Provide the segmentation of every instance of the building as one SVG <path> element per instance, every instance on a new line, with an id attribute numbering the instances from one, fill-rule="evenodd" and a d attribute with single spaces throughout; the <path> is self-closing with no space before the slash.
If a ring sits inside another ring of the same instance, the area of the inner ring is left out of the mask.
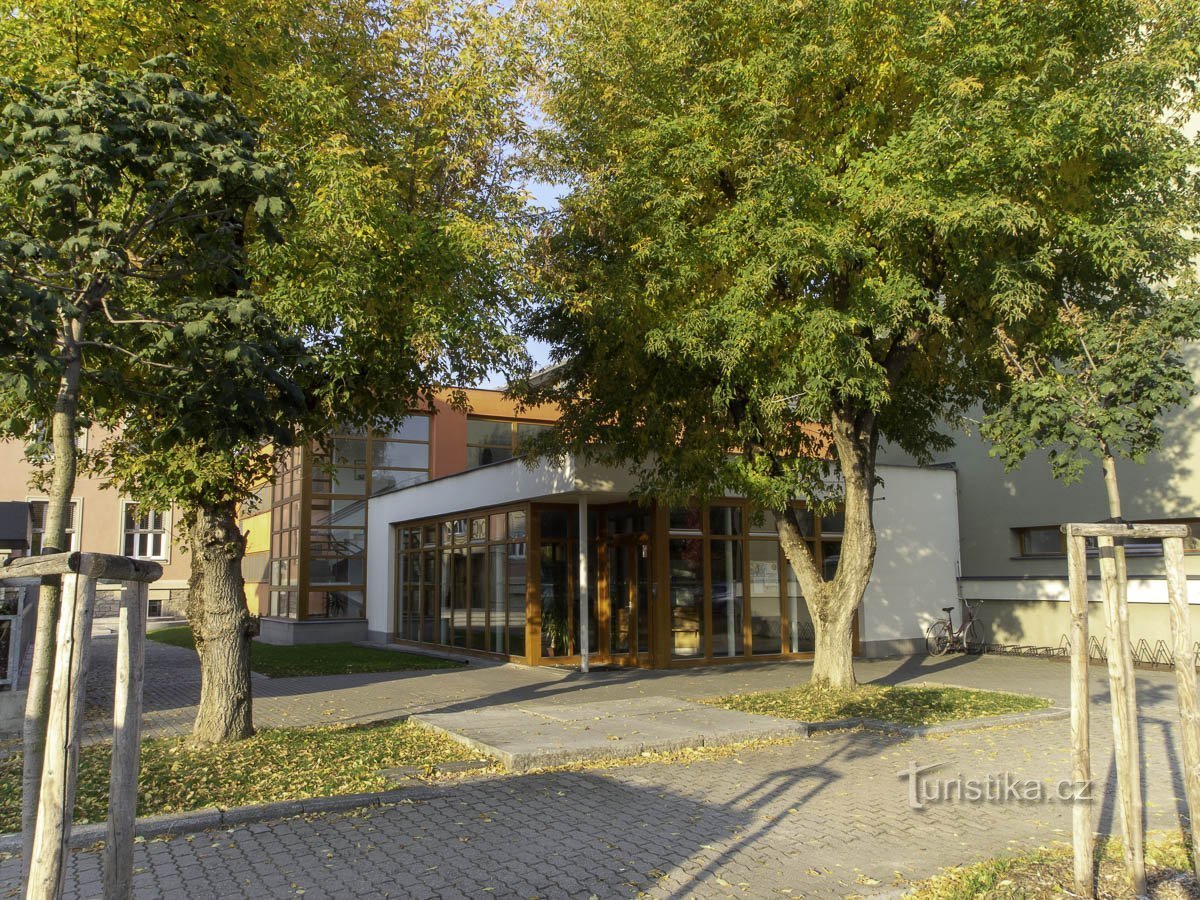
<path id="1" fill-rule="evenodd" d="M 631 496 L 634 485 L 626 473 L 584 466 L 574 461 L 528 465 L 519 456 L 521 439 L 553 424 L 557 411 L 547 408 L 522 411 L 497 391 L 468 390 L 466 411 L 438 400 L 433 415 L 415 413 L 390 435 L 342 434 L 332 440 L 327 456 L 307 448 L 294 451 L 257 512 L 244 520 L 248 536 L 246 571 L 251 608 L 260 614 L 260 639 L 281 644 L 365 639 L 533 664 L 578 664 L 584 632 L 592 662 L 657 667 L 765 659 L 804 658 L 812 652 L 812 626 L 769 519 L 734 497 L 700 510 L 638 505 Z M 953 472 L 896 465 L 888 469 L 877 513 L 881 535 L 879 563 L 857 623 L 858 650 L 868 656 L 918 650 L 928 622 L 956 598 L 957 526 Z M 841 529 L 840 516 L 805 516 L 816 559 L 826 566 L 836 565 Z M 588 584 L 586 617 L 578 604 L 584 577 Z M 580 566 L 580 534 L 588 554 Z"/>
<path id="2" fill-rule="evenodd" d="M 247 541 L 244 573 L 250 610 L 260 616 L 261 639 L 273 643 L 300 643 L 366 639 L 367 633 L 367 572 L 370 564 L 367 542 L 371 498 L 403 486 L 427 482 L 513 457 L 520 439 L 552 424 L 558 414 L 550 409 L 535 409 L 518 416 L 515 404 L 496 390 L 461 391 L 467 410 L 440 398 L 428 412 L 416 412 L 390 433 L 345 432 L 334 436 L 324 454 L 308 447 L 291 450 L 273 485 L 263 486 L 258 507 L 243 518 Z"/>
<path id="3" fill-rule="evenodd" d="M 415 412 L 390 434 L 342 432 L 321 452 L 309 447 L 290 450 L 280 473 L 242 517 L 247 539 L 244 573 L 250 610 L 260 618 L 261 640 L 280 644 L 368 640 L 532 664 L 579 664 L 582 641 L 595 664 L 659 667 L 807 657 L 812 649 L 812 625 L 769 518 L 734 496 L 701 508 L 677 509 L 636 503 L 630 474 L 570 460 L 529 464 L 519 457 L 521 440 L 553 425 L 557 412 L 549 407 L 523 411 L 498 391 L 466 390 L 463 407 L 438 399 L 432 409 Z M 945 606 L 979 599 L 987 643 L 1058 648 L 1067 634 L 1067 580 L 1059 524 L 1102 519 L 1107 514 L 1099 484 L 1064 486 L 1051 480 L 1043 460 L 1032 459 L 1018 472 L 1006 474 L 978 439 L 965 436 L 931 468 L 883 453 L 876 509 L 879 547 L 875 570 L 855 625 L 856 653 L 872 656 L 923 651 L 923 631 Z M 163 563 L 164 578 L 151 587 L 152 614 L 181 613 L 186 596 L 188 559 L 176 540 L 174 515 L 149 513 L 92 478 L 80 477 L 73 502 L 72 549 L 122 553 Z M 1146 465 L 1121 467 L 1128 519 L 1200 523 L 1200 401 L 1168 417 L 1164 450 Z M 1160 546 L 1130 547 L 1131 625 L 1138 657 L 1150 661 L 1164 653 L 1168 631 Z M 0 447 L 1 498 L 31 503 L 32 552 L 38 552 L 46 498 L 28 487 L 32 471 L 17 444 Z M 840 517 L 801 512 L 819 565 L 835 566 L 841 539 Z M 1200 582 L 1200 540 L 1188 544 L 1188 579 Z M 1104 632 L 1097 582 L 1093 582 L 1093 634 Z M 100 593 L 98 614 L 115 613 L 117 596 Z"/>
<path id="4" fill-rule="evenodd" d="M 1069 628 L 1065 547 L 1059 527 L 1062 523 L 1100 521 L 1109 516 L 1099 463 L 1089 466 L 1081 483 L 1065 485 L 1052 479 L 1045 453 L 1032 454 L 1017 472 L 1005 472 L 1002 463 L 988 456 L 988 444 L 977 437 L 964 434 L 938 461 L 954 469 L 958 475 L 961 563 L 960 593 L 965 600 L 980 601 L 986 642 L 1009 647 L 1064 648 Z M 1200 604 L 1200 395 L 1189 403 L 1167 413 L 1162 420 L 1163 446 L 1143 464 L 1118 461 L 1124 519 L 1131 521 L 1191 524 L 1193 538 L 1184 545 L 1191 604 Z M 1137 660 L 1148 663 L 1169 661 L 1170 632 L 1161 542 L 1127 546 L 1131 635 Z M 1090 634 L 1103 637 L 1105 631 L 1097 563 L 1090 564 Z M 1188 347 L 1188 363 L 1200 378 L 1200 346 Z M 1200 641 L 1200 616 L 1192 616 L 1194 639 Z"/>
<path id="5" fill-rule="evenodd" d="M 530 664 L 577 664 L 585 633 L 590 661 L 600 664 L 657 667 L 809 657 L 812 649 L 812 622 L 781 552 L 772 520 L 734 496 L 700 508 L 639 507 L 630 496 L 634 485 L 628 473 L 567 460 L 560 464 L 513 459 L 372 497 L 369 505 L 366 625 L 371 639 L 503 658 Z M 882 472 L 889 485 L 876 508 L 881 550 L 856 626 L 856 650 L 863 655 L 906 653 L 923 648 L 924 628 L 956 597 L 957 531 L 954 472 L 895 466 Z M 822 566 L 837 565 L 842 517 L 803 515 L 814 553 Z M 585 630 L 580 584 L 587 580 Z"/>
<path id="6" fill-rule="evenodd" d="M 176 517 L 173 511 L 162 513 L 144 510 L 97 478 L 82 474 L 77 478 L 72 500 L 72 517 L 69 531 L 70 547 L 65 549 L 124 555 L 155 561 L 163 566 L 163 577 L 149 587 L 150 615 L 183 615 L 191 564 L 176 532 Z M 35 555 L 41 552 L 41 539 L 47 505 L 46 494 L 34 487 L 35 469 L 26 458 L 23 445 L 14 441 L 0 442 L 0 501 L 20 501 L 29 503 L 30 546 L 28 552 Z M 96 615 L 101 617 L 117 615 L 121 587 L 115 585 L 108 591 L 101 585 L 97 592 Z M 80 432 L 81 450 L 103 438 L 102 430 L 93 428 Z"/>

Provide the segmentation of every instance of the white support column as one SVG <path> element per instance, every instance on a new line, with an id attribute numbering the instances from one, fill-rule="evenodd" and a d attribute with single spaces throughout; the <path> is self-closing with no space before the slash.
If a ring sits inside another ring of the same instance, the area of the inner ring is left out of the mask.
<path id="1" fill-rule="evenodd" d="M 588 504 L 586 498 L 581 497 L 578 502 L 578 563 L 579 611 L 580 671 L 586 674 L 589 670 L 589 601 L 588 552 Z"/>

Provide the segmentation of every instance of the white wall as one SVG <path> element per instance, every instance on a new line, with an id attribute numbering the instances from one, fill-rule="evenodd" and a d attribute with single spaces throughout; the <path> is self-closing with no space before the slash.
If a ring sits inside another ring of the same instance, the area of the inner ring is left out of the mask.
<path id="1" fill-rule="evenodd" d="M 942 616 L 942 607 L 958 606 L 957 577 L 959 563 L 956 476 L 953 471 L 881 465 L 879 473 L 884 482 L 876 491 L 875 517 L 878 545 L 874 569 L 860 613 L 860 637 L 863 642 L 921 639 L 930 622 Z"/>
<path id="2" fill-rule="evenodd" d="M 1067 576 L 1057 577 L 974 579 L 964 578 L 962 582 L 963 597 L 970 600 L 1019 601 L 1050 601 L 1069 604 L 1069 587 Z M 1166 604 L 1168 600 L 1165 576 L 1158 577 L 1130 577 L 1128 585 L 1128 601 L 1133 604 Z M 1093 571 L 1088 574 L 1089 602 L 1099 603 L 1103 599 L 1099 575 Z M 1190 577 L 1187 583 L 1189 604 L 1200 605 L 1200 581 Z M 1162 567 L 1162 561 L 1159 557 L 1157 563 Z M 1064 559 L 1061 566 L 1067 565 Z"/>

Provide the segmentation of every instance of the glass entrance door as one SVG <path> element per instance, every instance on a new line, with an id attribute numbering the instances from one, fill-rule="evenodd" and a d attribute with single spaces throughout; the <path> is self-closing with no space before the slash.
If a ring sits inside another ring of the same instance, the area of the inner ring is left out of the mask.
<path id="1" fill-rule="evenodd" d="M 648 542 L 630 538 L 616 537 L 609 547 L 608 596 L 609 608 L 609 654 L 613 661 L 634 665 L 649 662 L 651 619 L 650 609 L 651 555 Z"/>

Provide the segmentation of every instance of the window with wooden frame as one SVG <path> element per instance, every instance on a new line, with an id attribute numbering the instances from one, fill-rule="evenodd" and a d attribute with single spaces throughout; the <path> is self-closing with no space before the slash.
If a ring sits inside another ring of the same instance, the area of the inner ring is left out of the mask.
<path id="1" fill-rule="evenodd" d="M 1059 525 L 1020 527 L 1011 529 L 1017 537 L 1019 557 L 1032 559 L 1041 558 L 1061 558 L 1066 556 L 1066 541 Z M 1200 555 L 1200 518 L 1187 518 L 1167 519 L 1133 519 L 1130 524 L 1187 524 L 1191 530 L 1191 536 L 1184 541 L 1185 553 L 1191 555 Z M 1128 539 L 1124 545 L 1127 556 L 1161 556 L 1162 544 L 1160 539 Z M 1098 552 L 1095 538 L 1087 538 L 1087 549 L 1090 556 Z"/>
<path id="2" fill-rule="evenodd" d="M 467 468 L 471 469 L 508 460 L 520 455 L 522 442 L 553 427 L 552 425 L 512 420 L 497 419 L 469 416 L 467 423 Z"/>
<path id="3" fill-rule="evenodd" d="M 137 559 L 162 560 L 167 557 L 168 545 L 166 516 L 161 512 L 143 508 L 139 503 L 125 500 L 122 505 L 123 534 L 122 553 L 126 556 Z"/>
<path id="4" fill-rule="evenodd" d="M 748 503 L 731 500 L 706 507 L 681 507 L 668 511 L 668 566 L 670 617 L 669 653 L 676 659 L 723 659 L 811 651 L 811 622 L 794 576 L 779 543 L 773 514 L 753 509 Z M 801 529 L 815 562 L 827 579 L 833 576 L 839 560 L 844 517 L 840 509 L 822 517 L 797 504 Z"/>
<path id="5" fill-rule="evenodd" d="M 42 554 L 43 544 L 43 539 L 48 511 L 49 501 L 44 499 L 34 499 L 28 501 L 30 522 L 30 556 L 36 556 Z M 70 500 L 69 523 L 65 529 L 70 551 L 76 551 L 80 549 L 79 500 Z"/>
<path id="6" fill-rule="evenodd" d="M 487 652 L 506 656 L 525 657 L 526 649 L 527 512 L 525 508 L 484 510 L 475 514 L 396 525 L 396 635 L 399 639 Z"/>

